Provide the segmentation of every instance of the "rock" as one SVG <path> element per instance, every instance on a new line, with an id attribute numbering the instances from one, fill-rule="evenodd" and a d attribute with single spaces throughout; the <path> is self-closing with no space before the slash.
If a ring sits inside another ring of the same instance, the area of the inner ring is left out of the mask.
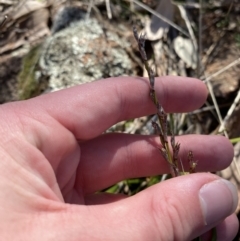
<path id="1" fill-rule="evenodd" d="M 82 15 L 78 18 L 73 15 L 73 22 L 64 22 L 59 20 L 59 15 L 56 19 L 59 21 L 60 27 L 55 22 L 54 27 L 54 34 L 45 41 L 40 54 L 38 64 L 35 68 L 34 81 L 38 83 L 39 86 L 45 86 L 43 82 L 47 83 L 47 87 L 44 92 L 54 91 L 79 84 L 85 83 L 104 78 L 115 76 L 130 75 L 134 74 L 132 62 L 125 49 L 130 46 L 130 44 L 113 32 L 103 28 L 96 18 L 88 18 L 86 14 L 83 11 L 75 12 Z M 25 90 L 22 90 L 21 96 L 25 98 Z M 66 20 L 66 11 L 63 11 L 63 16 Z M 71 8 L 71 14 L 74 12 Z M 35 90 L 32 92 L 39 92 Z"/>

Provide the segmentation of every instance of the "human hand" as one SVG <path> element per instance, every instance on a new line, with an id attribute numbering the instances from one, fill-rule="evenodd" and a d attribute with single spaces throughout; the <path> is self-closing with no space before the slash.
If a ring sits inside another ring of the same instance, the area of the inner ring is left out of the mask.
<path id="1" fill-rule="evenodd" d="M 159 137 L 122 134 L 101 134 L 109 127 L 120 121 L 155 113 L 155 108 L 150 99 L 148 81 L 140 78 L 121 77 L 102 80 L 41 96 L 27 101 L 9 103 L 0 107 L 0 215 L 1 219 L 0 228 L 1 240 L 37 241 L 42 240 L 75 241 L 79 240 L 90 241 L 120 241 L 124 240 L 139 241 L 154 241 L 191 240 L 203 234 L 206 241 L 209 235 L 208 231 L 217 225 L 218 240 L 232 240 L 238 230 L 238 223 L 236 217 L 233 213 L 237 204 L 237 195 L 234 186 L 210 173 L 191 174 L 171 179 L 153 186 L 131 197 L 99 193 L 95 193 L 124 179 L 161 174 L 169 171 L 169 166 L 158 151 Z M 156 79 L 155 88 L 160 101 L 167 112 L 187 112 L 199 107 L 204 103 L 207 93 L 204 84 L 198 80 L 178 77 L 163 77 Z M 180 157 L 187 166 L 187 153 L 191 149 L 198 161 L 198 171 L 217 171 L 229 166 L 233 156 L 233 149 L 228 140 L 220 136 L 208 136 L 190 135 L 177 138 L 181 145 Z"/>

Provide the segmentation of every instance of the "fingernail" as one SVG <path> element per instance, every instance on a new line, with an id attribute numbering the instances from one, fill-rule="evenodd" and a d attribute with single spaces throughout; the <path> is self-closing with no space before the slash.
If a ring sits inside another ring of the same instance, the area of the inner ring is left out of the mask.
<path id="1" fill-rule="evenodd" d="M 199 192 L 199 196 L 202 209 L 206 225 L 208 224 L 212 224 L 223 219 L 233 213 L 236 208 L 238 203 L 238 199 L 237 190 L 236 186 L 230 182 L 223 179 L 219 179 L 219 180 L 214 181 L 207 184 L 202 187 Z"/>

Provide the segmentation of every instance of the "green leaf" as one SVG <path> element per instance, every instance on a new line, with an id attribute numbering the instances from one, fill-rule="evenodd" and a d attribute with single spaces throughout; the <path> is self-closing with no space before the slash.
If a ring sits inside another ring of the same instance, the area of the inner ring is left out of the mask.
<path id="1" fill-rule="evenodd" d="M 235 138 L 231 139 L 230 138 L 230 142 L 233 144 L 237 144 L 235 143 L 240 142 L 240 137 Z"/>

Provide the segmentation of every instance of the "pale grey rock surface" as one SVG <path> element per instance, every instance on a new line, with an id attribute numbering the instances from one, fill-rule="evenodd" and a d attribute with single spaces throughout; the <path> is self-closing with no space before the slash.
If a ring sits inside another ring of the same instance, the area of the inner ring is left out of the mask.
<path id="1" fill-rule="evenodd" d="M 53 91 L 72 86 L 104 78 L 115 76 L 130 75 L 134 74 L 133 70 L 132 61 L 125 50 L 127 48 L 131 46 L 126 40 L 122 39 L 115 33 L 109 31 L 101 26 L 97 19 L 93 18 L 88 18 L 84 12 L 78 12 L 72 9 L 70 11 L 70 15 L 68 15 L 65 8 L 62 14 L 62 16 L 66 21 L 61 20 L 61 14 L 56 19 L 59 23 L 59 27 L 55 21 L 53 28 L 53 35 L 46 40 L 43 46 L 39 61 L 39 71 L 36 71 L 36 77 L 39 82 L 44 81 L 48 81 L 49 82 L 47 91 Z M 72 22 L 66 17 L 72 16 L 73 20 Z M 81 15 L 77 17 L 74 12 Z"/>

